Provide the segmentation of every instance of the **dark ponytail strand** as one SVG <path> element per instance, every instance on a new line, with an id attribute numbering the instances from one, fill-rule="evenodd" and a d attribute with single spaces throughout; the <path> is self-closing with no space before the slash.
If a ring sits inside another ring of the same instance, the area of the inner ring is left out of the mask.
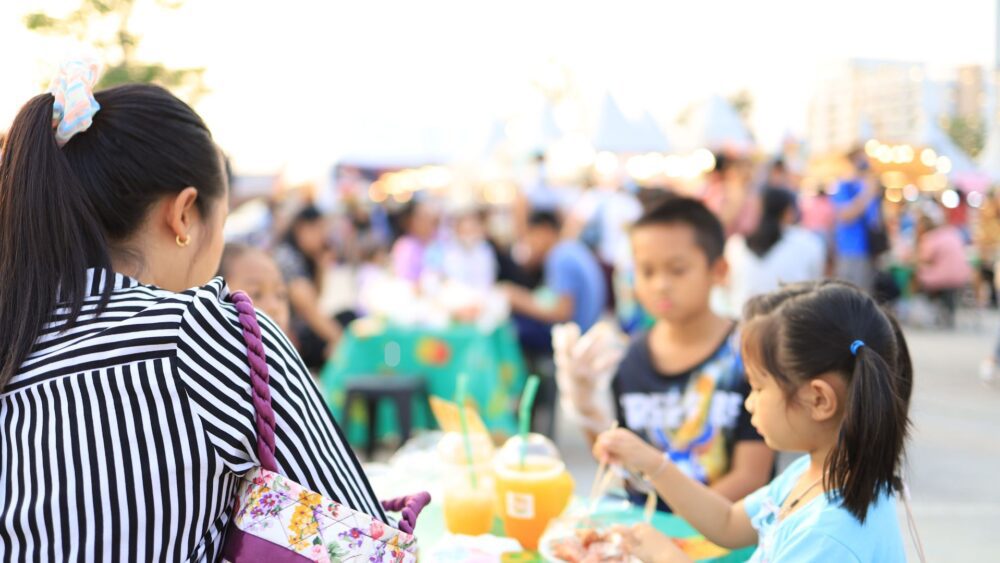
<path id="1" fill-rule="evenodd" d="M 848 386 L 845 417 L 838 441 L 828 459 L 828 470 L 825 484 L 828 490 L 839 490 L 844 507 L 863 524 L 869 507 L 881 494 L 893 492 L 897 485 L 898 466 L 908 432 L 907 402 L 902 393 L 904 384 L 896 372 L 896 357 L 889 364 L 877 351 L 863 345 L 857 351 L 854 370 Z"/>
<path id="2" fill-rule="evenodd" d="M 86 268 L 93 266 L 107 267 L 109 263 L 104 238 L 81 186 L 64 153 L 57 144 L 52 128 L 53 98 L 52 94 L 42 94 L 30 100 L 19 112 L 8 135 L 0 160 L 0 351 L 0 389 L 6 386 L 30 352 L 39 332 L 59 301 L 69 307 L 71 319 L 75 319 L 81 309 L 86 280 Z"/>

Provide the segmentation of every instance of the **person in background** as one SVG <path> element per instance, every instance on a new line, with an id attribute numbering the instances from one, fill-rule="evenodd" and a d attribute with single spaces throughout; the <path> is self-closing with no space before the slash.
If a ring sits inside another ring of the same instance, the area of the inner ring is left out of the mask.
<path id="1" fill-rule="evenodd" d="M 979 275 L 976 279 L 977 293 L 977 298 L 982 302 L 988 303 L 991 308 L 996 309 L 998 305 L 998 297 L 996 285 L 995 265 L 1000 249 L 1000 203 L 997 199 L 1000 193 L 994 192 L 986 196 L 977 216 L 974 227 L 973 238 L 978 252 L 979 262 Z M 984 294 L 989 296 L 984 299 Z"/>
<path id="2" fill-rule="evenodd" d="M 881 207 L 880 188 L 872 175 L 867 157 L 863 150 L 857 149 L 847 155 L 853 170 L 850 178 L 839 183 L 838 188 L 832 199 L 836 210 L 835 239 L 836 262 L 835 269 L 836 278 L 849 282 L 870 293 L 874 291 L 875 269 L 869 237 L 869 227 L 880 220 Z"/>
<path id="3" fill-rule="evenodd" d="M 294 217 L 282 243 L 274 251 L 274 257 L 287 284 L 292 310 L 292 328 L 298 340 L 303 360 L 310 369 L 319 369 L 333 352 L 343 330 L 341 323 L 322 312 L 319 305 L 325 270 L 334 259 L 327 243 L 327 224 L 323 215 L 316 207 L 309 205 L 300 210 Z"/>
<path id="4" fill-rule="evenodd" d="M 835 267 L 836 253 L 836 244 L 834 236 L 834 229 L 836 221 L 836 209 L 827 191 L 826 187 L 821 185 L 817 189 L 816 193 L 799 198 L 801 217 L 800 226 L 816 235 L 823 242 L 826 259 L 825 273 L 829 275 L 833 273 Z"/>
<path id="5" fill-rule="evenodd" d="M 564 238 L 580 238 L 586 234 L 592 234 L 593 241 L 592 245 L 599 260 L 608 288 L 614 288 L 616 270 L 620 270 L 628 265 L 630 257 L 628 230 L 631 225 L 642 213 L 642 207 L 636 195 L 608 181 L 604 181 L 584 192 L 569 213 L 563 232 Z M 616 307 L 616 291 L 608 291 L 608 308 L 613 311 Z"/>
<path id="6" fill-rule="evenodd" d="M 551 352 L 551 328 L 554 324 L 574 321 L 584 332 L 598 321 L 604 308 L 607 288 L 599 263 L 590 250 L 578 240 L 560 238 L 561 225 L 557 216 L 551 212 L 537 211 L 529 217 L 526 241 L 529 254 L 527 262 L 530 267 L 543 267 L 543 286 L 550 295 L 538 297 L 526 288 L 510 284 L 502 284 L 514 312 L 523 346 L 531 351 Z"/>
<path id="7" fill-rule="evenodd" d="M 393 270 L 396 276 L 414 284 L 419 284 L 425 264 L 425 255 L 437 232 L 438 220 L 436 213 L 428 204 L 412 201 L 403 208 L 398 217 L 399 224 L 402 234 L 396 241 L 392 248 L 392 256 Z"/>
<path id="8" fill-rule="evenodd" d="M 292 335 L 290 317 L 290 301 L 286 283 L 274 259 L 261 249 L 244 244 L 234 243 L 227 243 L 223 252 L 218 275 L 225 279 L 231 291 L 243 291 L 250 297 L 256 307 L 266 314 L 288 335 Z"/>
<path id="9" fill-rule="evenodd" d="M 779 157 L 773 160 L 767 174 L 764 186 L 765 189 L 778 189 L 795 190 L 791 177 L 783 159 Z"/>
<path id="10" fill-rule="evenodd" d="M 727 268 L 723 253 L 725 238 L 719 219 L 697 200 L 672 196 L 643 214 L 630 231 L 636 271 L 636 294 L 645 309 L 657 319 L 653 327 L 634 338 L 617 367 L 610 383 L 618 425 L 639 435 L 662 455 L 667 455 L 689 476 L 708 485 L 720 496 L 735 501 L 765 484 L 772 474 L 774 455 L 751 425 L 744 403 L 750 391 L 742 366 L 735 322 L 714 313 L 710 306 L 710 289 L 724 280 Z M 582 415 L 581 425 L 591 441 L 602 431 L 611 427 L 610 413 L 602 413 L 600 390 L 580 394 L 577 386 L 591 386 L 590 362 L 581 361 L 560 344 L 556 357 L 559 381 L 567 383 L 561 391 L 574 401 L 573 408 Z M 640 491 L 629 489 L 631 501 L 641 506 L 647 498 Z M 661 500 L 660 510 L 669 509 Z"/>
<path id="11" fill-rule="evenodd" d="M 479 211 L 471 208 L 457 213 L 454 219 L 454 237 L 442 244 L 441 272 L 446 279 L 457 282 L 469 288 L 486 291 L 492 288 L 497 281 L 498 271 L 498 262 L 493 249 L 487 241 L 485 227 Z"/>
<path id="12" fill-rule="evenodd" d="M 954 325 L 954 316 L 957 305 L 959 291 L 972 281 L 972 270 L 967 259 L 963 237 L 958 228 L 948 224 L 943 211 L 937 203 L 929 202 L 918 220 L 917 234 L 915 279 L 918 289 L 933 299 L 940 300 L 944 308 L 945 324 L 949 326 Z"/>
<path id="13" fill-rule="evenodd" d="M 730 294 L 731 311 L 738 313 L 751 297 L 777 290 L 782 284 L 821 279 L 824 275 L 825 251 L 822 241 L 810 232 L 795 225 L 798 218 L 795 193 L 783 188 L 767 188 L 762 195 L 762 217 L 755 231 L 746 237 L 736 235 L 730 238 L 726 245 L 725 256 L 729 267 L 728 286 Z"/>
<path id="14" fill-rule="evenodd" d="M 754 229 L 759 211 L 749 185 L 749 163 L 741 157 L 720 152 L 715 155 L 715 167 L 709 175 L 701 195 L 701 200 L 722 222 L 726 236 L 738 233 L 747 235 Z"/>

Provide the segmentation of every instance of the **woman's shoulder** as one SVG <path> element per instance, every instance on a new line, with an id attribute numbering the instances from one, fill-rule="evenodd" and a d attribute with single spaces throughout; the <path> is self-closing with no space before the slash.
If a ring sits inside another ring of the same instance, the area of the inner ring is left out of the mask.
<path id="1" fill-rule="evenodd" d="M 182 331 L 198 334 L 203 338 L 209 338 L 227 341 L 240 348 L 244 348 L 243 331 L 239 312 L 232 298 L 232 294 L 224 278 L 218 276 L 201 286 L 189 289 L 184 293 L 190 296 L 191 301 L 182 326 Z M 273 321 L 259 309 L 255 309 L 256 318 L 261 330 L 261 338 L 267 351 L 272 355 L 276 354 L 286 359 L 294 354 L 294 349 L 288 339 Z"/>

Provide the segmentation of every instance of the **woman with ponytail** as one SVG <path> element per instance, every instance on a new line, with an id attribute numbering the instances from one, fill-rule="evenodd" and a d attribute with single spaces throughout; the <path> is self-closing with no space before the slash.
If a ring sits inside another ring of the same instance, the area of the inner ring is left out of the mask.
<path id="1" fill-rule="evenodd" d="M 796 194 L 786 188 L 765 188 L 761 195 L 761 218 L 754 232 L 747 236 L 735 235 L 728 240 L 725 250 L 726 261 L 729 266 L 728 285 L 731 309 L 736 315 L 751 297 L 777 290 L 783 284 L 822 279 L 824 273 L 825 251 L 822 239 L 814 234 L 796 225 L 798 218 Z"/>
<path id="2" fill-rule="evenodd" d="M 668 504 L 711 541 L 730 548 L 758 545 L 751 561 L 905 562 L 895 503 L 902 490 L 900 475 L 905 441 L 909 430 L 908 408 L 913 376 L 909 353 L 898 324 L 859 288 L 840 282 L 813 282 L 795 285 L 751 300 L 746 307 L 742 344 L 751 393 L 747 400 L 752 423 L 772 449 L 807 453 L 766 486 L 734 504 L 683 475 L 667 458 L 624 429 L 603 433 L 595 445 L 595 454 L 604 461 L 626 465 L 645 474 Z M 669 539 L 642 524 L 627 534 L 634 554 L 644 561 L 688 561 Z"/>
<path id="3" fill-rule="evenodd" d="M 28 101 L 19 112 L 0 151 L 0 561 L 215 561 L 219 558 L 239 477 L 260 464 L 246 348 L 238 314 L 223 278 L 215 278 L 223 248 L 223 228 L 228 206 L 228 185 L 222 157 L 203 121 L 192 109 L 159 86 L 126 85 L 93 93 L 98 67 L 85 61 L 65 64 L 49 91 Z M 386 517 L 366 478 L 292 345 L 272 321 L 258 313 L 269 373 L 275 423 L 276 461 L 286 477 L 381 522 Z"/>

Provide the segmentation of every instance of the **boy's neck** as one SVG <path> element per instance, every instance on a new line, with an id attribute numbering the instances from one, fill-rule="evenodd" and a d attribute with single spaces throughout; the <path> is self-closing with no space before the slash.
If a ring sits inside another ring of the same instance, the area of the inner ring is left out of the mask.
<path id="1" fill-rule="evenodd" d="M 699 343 L 704 343 L 706 339 L 714 337 L 719 331 L 723 324 L 728 326 L 730 322 L 715 314 L 709 307 L 704 310 L 680 322 L 669 322 L 662 320 L 657 321 L 653 330 L 660 336 L 672 342 L 680 344 Z"/>

